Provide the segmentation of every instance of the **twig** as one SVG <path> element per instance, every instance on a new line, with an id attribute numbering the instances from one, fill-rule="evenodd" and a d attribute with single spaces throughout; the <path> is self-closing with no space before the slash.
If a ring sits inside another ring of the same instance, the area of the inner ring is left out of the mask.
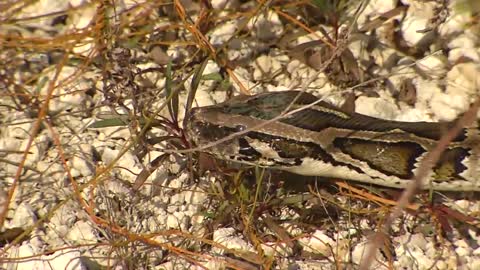
<path id="1" fill-rule="evenodd" d="M 407 186 L 399 199 L 397 204 L 387 218 L 385 222 L 372 238 L 365 254 L 360 264 L 360 270 L 369 270 L 374 260 L 377 249 L 384 243 L 384 239 L 388 234 L 388 232 L 395 219 L 401 216 L 403 211 L 417 191 L 420 186 L 422 186 L 426 178 L 440 158 L 442 154 L 449 144 L 460 132 L 464 127 L 469 125 L 475 121 L 480 104 L 480 99 L 477 99 L 471 106 L 467 112 L 455 123 L 454 127 L 449 130 L 438 142 L 434 149 L 427 154 L 425 158 L 421 160 L 418 172 Z"/>

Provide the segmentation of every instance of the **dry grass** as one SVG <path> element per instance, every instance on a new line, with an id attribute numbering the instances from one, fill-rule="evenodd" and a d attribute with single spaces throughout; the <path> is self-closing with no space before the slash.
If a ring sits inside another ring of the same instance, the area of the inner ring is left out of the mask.
<path id="1" fill-rule="evenodd" d="M 374 76 L 358 63 L 347 46 L 358 31 L 355 23 L 364 3 L 356 1 L 339 1 L 338 6 L 331 6 L 329 1 L 253 1 L 221 12 L 210 7 L 207 1 L 158 1 L 121 8 L 108 1 L 93 1 L 47 14 L 36 14 L 32 10 L 39 1 L 9 1 L 0 5 L 0 60 L 1 129 L 5 136 L 14 133 L 25 142 L 16 149 L 0 145 L 0 174 L 4 205 L 0 212 L 3 246 L 0 257 L 8 263 L 37 260 L 55 252 L 81 250 L 81 257 L 92 265 L 100 264 L 109 268 L 148 269 L 168 263 L 175 269 L 185 264 L 207 269 L 219 265 L 225 268 L 242 269 L 277 268 L 288 261 L 312 260 L 327 261 L 338 269 L 354 267 L 349 254 L 355 245 L 375 230 L 400 236 L 408 226 L 392 228 L 392 223 L 401 224 L 415 218 L 413 229 L 430 227 L 441 245 L 445 246 L 453 223 L 476 228 L 478 219 L 447 208 L 436 202 L 440 195 L 408 193 L 399 204 L 397 191 L 356 186 L 342 182 L 309 182 L 295 187 L 298 177 L 253 169 L 247 170 L 204 157 L 195 152 L 183 132 L 183 117 L 193 105 L 197 89 L 206 84 L 228 96 L 239 93 L 250 94 L 255 86 L 276 82 L 277 77 L 286 75 L 285 67 L 267 74 L 253 86 L 245 84 L 238 74 L 240 68 L 251 71 L 250 61 L 273 48 L 311 67 L 316 72 L 305 82 L 291 80 L 292 84 L 307 90 L 321 72 L 347 95 L 355 90 L 362 95 L 371 95 L 387 76 Z M 169 212 L 169 197 L 200 194 L 206 198 L 195 206 L 194 222 L 186 223 L 180 217 L 176 228 L 170 228 L 157 218 Z M 72 218 L 87 222 L 95 235 L 95 241 L 76 242 L 55 225 L 72 209 L 77 209 Z M 250 22 L 259 21 L 268 14 L 278 16 L 285 28 L 279 39 L 258 42 L 260 28 L 251 27 Z M 336 232 L 348 232 L 338 245 L 324 244 L 332 250 L 310 250 L 301 244 L 319 229 L 337 236 Z M 26 257 L 6 257 L 15 245 L 38 237 L 47 242 L 46 249 Z M 252 248 L 248 251 L 229 248 L 228 243 L 214 238 L 214 232 L 223 228 L 234 228 L 234 235 L 241 236 Z M 223 45 L 212 44 L 207 33 L 232 20 L 240 20 L 239 27 Z M 23 202 L 27 202 L 33 207 L 34 221 L 20 228 L 6 229 Z M 113 134 L 104 144 L 116 151 L 108 161 L 100 160 L 91 142 L 100 134 L 96 129 Z M 230 61 L 229 56 L 233 40 L 256 49 L 246 60 Z M 384 266 L 393 270 L 392 236 L 377 240 L 376 247 L 382 250 Z M 424 57 L 425 52 L 411 51 L 398 37 L 391 40 L 393 48 L 416 59 Z M 308 33 L 315 34 L 316 41 L 292 47 L 289 41 Z M 123 166 L 129 154 L 144 165 L 139 171 Z M 83 176 L 71 163 L 80 160 L 93 172 Z M 209 60 L 219 66 L 219 72 L 202 77 Z M 374 262 L 376 251 L 372 251 L 365 261 L 364 269 Z M 75 106 L 64 102 L 76 94 L 81 97 Z M 92 19 L 85 24 L 78 17 L 93 11 Z M 372 28 L 392 22 L 372 20 Z M 400 7 L 391 11 L 390 16 L 403 12 L 406 8 Z M 360 223 L 367 223 L 373 231 L 366 231 Z M 411 215 L 400 217 L 404 207 Z M 77 120 L 96 118 L 96 123 Z M 53 240 L 45 235 L 58 235 L 58 240 Z M 38 27 L 43 20 L 50 23 Z M 153 175 L 158 169 L 166 172 Z"/>

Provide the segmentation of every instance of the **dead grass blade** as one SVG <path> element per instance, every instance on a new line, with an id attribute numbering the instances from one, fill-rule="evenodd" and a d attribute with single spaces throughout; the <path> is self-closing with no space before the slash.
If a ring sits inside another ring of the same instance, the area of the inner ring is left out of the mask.
<path id="1" fill-rule="evenodd" d="M 480 99 L 477 99 L 471 106 L 467 112 L 457 121 L 453 128 L 446 133 L 438 142 L 436 146 L 420 163 L 418 172 L 403 192 L 397 204 L 386 219 L 384 224 L 375 234 L 370 241 L 370 244 L 365 255 L 362 259 L 359 269 L 364 270 L 369 269 L 374 260 L 377 249 L 382 246 L 382 244 L 388 235 L 389 230 L 395 219 L 397 219 L 402 213 L 419 188 L 425 182 L 428 175 L 452 140 L 460 133 L 461 129 L 472 124 L 476 120 L 476 116 L 480 105 Z"/>

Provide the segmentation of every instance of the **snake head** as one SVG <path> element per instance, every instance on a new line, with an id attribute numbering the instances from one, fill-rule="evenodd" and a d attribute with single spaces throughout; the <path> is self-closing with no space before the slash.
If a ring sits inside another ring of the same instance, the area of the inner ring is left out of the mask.
<path id="1" fill-rule="evenodd" d="M 220 109 L 216 106 L 207 106 L 209 107 L 194 108 L 191 110 L 186 123 L 185 129 L 187 137 L 193 145 L 203 148 L 201 152 L 206 152 L 223 159 L 233 159 L 238 155 L 240 148 L 239 138 L 233 135 L 243 128 L 240 124 L 233 128 L 226 125 L 222 118 L 227 117 L 221 113 Z"/>

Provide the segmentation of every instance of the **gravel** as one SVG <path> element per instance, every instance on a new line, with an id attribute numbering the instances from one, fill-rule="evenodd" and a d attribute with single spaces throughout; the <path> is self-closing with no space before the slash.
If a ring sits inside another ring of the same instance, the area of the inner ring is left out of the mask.
<path id="1" fill-rule="evenodd" d="M 269 214 L 260 210 L 250 211 L 249 205 L 227 203 L 233 195 L 221 175 L 214 173 L 192 179 L 189 159 L 182 155 L 171 156 L 156 168 L 137 191 L 134 187 L 138 175 L 169 146 L 164 142 L 146 148 L 143 141 L 131 144 L 141 130 L 137 123 L 97 128 L 89 126 L 111 115 L 143 115 L 136 109 L 155 110 L 165 102 L 166 66 L 170 60 L 175 75 L 173 85 L 184 87 L 179 96 L 179 107 L 183 109 L 194 79 L 193 69 L 198 46 L 192 46 L 195 39 L 184 26 L 201 19 L 201 5 L 192 1 L 179 1 L 191 21 L 178 21 L 178 9 L 168 5 L 157 6 L 147 1 L 118 1 L 117 6 L 104 9 L 87 1 L 62 1 L 40 0 L 0 18 L 11 23 L 0 29 L 0 40 L 16 34 L 18 44 L 5 42 L 0 61 L 7 64 L 0 70 L 0 89 L 8 94 L 0 96 L 0 198 L 3 203 L 15 184 L 3 227 L 0 269 L 96 269 L 107 266 L 117 269 L 224 269 L 228 266 L 240 269 L 311 269 L 356 268 L 361 261 L 371 235 L 385 216 L 385 209 L 347 196 L 335 198 L 336 202 L 351 206 L 350 211 L 337 209 L 337 216 L 325 215 L 306 225 L 299 221 L 302 214 L 287 206 L 278 208 L 278 224 L 262 227 Z M 336 58 L 344 61 L 324 68 L 332 52 L 325 45 L 302 48 L 298 45 L 325 37 L 315 24 L 315 33 L 307 33 L 283 15 L 294 10 L 281 6 L 257 7 L 257 1 L 211 1 L 215 17 L 205 34 L 209 44 L 228 65 L 209 59 L 202 75 L 230 74 L 237 80 L 205 79 L 200 82 L 193 106 L 204 106 L 222 102 L 233 94 L 305 89 L 339 106 L 353 94 L 355 111 L 380 118 L 407 121 L 452 121 L 478 97 L 480 62 L 478 6 L 474 1 L 370 1 L 356 19 L 359 30 L 387 11 L 405 10 L 369 30 L 352 32 L 347 52 Z M 480 269 L 480 239 L 477 221 L 480 202 L 473 194 L 436 195 L 449 210 L 444 209 L 416 214 L 408 213 L 391 228 L 391 236 L 372 264 L 372 269 Z M 338 35 L 349 32 L 358 2 L 345 9 Z M 302 18 L 299 11 L 294 19 L 307 25 L 314 20 L 309 5 L 303 12 L 312 18 Z M 302 210 L 309 211 L 324 203 L 309 199 Z M 109 28 L 98 30 L 105 15 L 112 16 Z M 148 136 L 166 136 L 166 130 L 151 129 Z M 38 121 L 46 103 L 48 107 L 47 115 Z M 67 35 L 80 34 L 89 33 L 77 40 Z M 15 231 L 24 232 L 17 237 L 5 237 Z M 147 31 L 142 38 L 135 39 L 140 31 Z M 180 109 L 178 117 L 181 122 L 185 113 Z M 324 29 L 331 33 L 332 27 L 324 23 Z M 28 19 L 54 12 L 59 14 Z M 157 115 L 169 115 L 166 108 Z M 32 42 L 31 48 L 20 41 Z M 50 41 L 42 48 L 42 39 Z M 119 35 L 109 39 L 102 35 Z"/>

